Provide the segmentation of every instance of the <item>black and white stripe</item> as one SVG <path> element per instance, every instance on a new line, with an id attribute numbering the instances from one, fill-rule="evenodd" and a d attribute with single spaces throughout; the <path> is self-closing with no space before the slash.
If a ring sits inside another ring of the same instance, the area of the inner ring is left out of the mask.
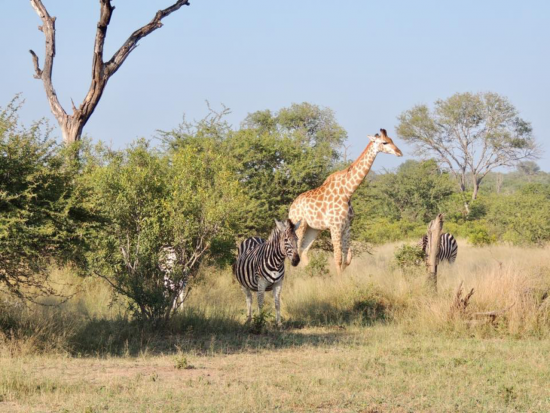
<path id="1" fill-rule="evenodd" d="M 248 238 L 242 242 L 238 249 L 237 259 L 233 266 L 233 272 L 246 295 L 248 322 L 251 318 L 252 292 L 258 292 L 258 305 L 260 312 L 263 305 L 264 292 L 273 290 L 277 315 L 277 323 L 280 323 L 280 293 L 285 273 L 284 263 L 285 258 L 289 258 L 293 266 L 297 266 L 300 260 L 297 245 L 297 237 L 294 231 L 299 227 L 299 222 L 295 225 L 288 219 L 285 224 L 276 220 L 276 226 L 267 240 L 257 237 Z"/>
<path id="2" fill-rule="evenodd" d="M 457 257 L 458 249 L 458 245 L 456 240 L 452 234 L 446 233 L 442 233 L 440 236 L 440 244 L 438 256 L 439 261 L 447 260 L 450 264 L 454 263 Z M 424 253 L 428 254 L 428 235 L 425 233 L 417 245 L 421 248 Z"/>
<path id="3" fill-rule="evenodd" d="M 164 294 L 171 302 L 173 310 L 177 310 L 182 305 L 185 298 L 185 294 L 188 278 L 186 274 L 180 279 L 176 281 L 174 279 L 174 271 L 178 263 L 176 250 L 170 246 L 163 246 L 159 254 L 159 268 L 163 273 Z"/>

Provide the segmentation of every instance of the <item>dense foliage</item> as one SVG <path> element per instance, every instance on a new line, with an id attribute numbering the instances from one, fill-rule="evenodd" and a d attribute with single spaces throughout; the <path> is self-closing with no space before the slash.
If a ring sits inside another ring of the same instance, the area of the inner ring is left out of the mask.
<path id="1" fill-rule="evenodd" d="M 99 233 L 89 254 L 91 267 L 94 273 L 108 281 L 117 292 L 131 299 L 130 306 L 140 317 L 156 322 L 169 319 L 173 309 L 173 294 L 186 294 L 198 272 L 202 261 L 208 257 L 222 259 L 232 252 L 240 208 L 246 201 L 235 177 L 235 172 L 227 158 L 213 147 L 203 146 L 200 152 L 192 147 L 184 147 L 168 155 L 160 153 L 143 140 L 126 150 L 119 152 L 107 152 L 102 159 L 102 167 L 95 167 L 86 178 L 87 183 L 93 186 L 92 195 L 95 206 L 108 223 Z M 175 261 L 169 271 L 172 287 L 166 285 L 164 278 L 166 271 L 161 263 L 163 247 L 173 248 L 175 255 Z"/>
<path id="2" fill-rule="evenodd" d="M 44 279 L 46 266 L 53 260 L 60 263 L 73 262 L 83 275 L 95 275 L 106 279 L 117 292 L 127 297 L 131 309 L 142 318 L 155 321 L 167 320 L 172 313 L 173 292 L 164 282 L 165 272 L 159 264 L 163 247 L 173 248 L 177 257 L 169 278 L 187 293 L 204 262 L 226 265 L 234 258 L 236 241 L 246 236 L 267 234 L 273 225 L 273 219 L 284 219 L 293 200 L 301 193 L 321 184 L 331 172 L 342 167 L 340 155 L 346 133 L 336 121 L 332 111 L 309 104 L 292 105 L 277 112 L 261 111 L 250 114 L 239 128 L 234 128 L 225 121 L 226 111 L 210 114 L 202 120 L 192 123 L 185 122 L 175 130 L 161 133 L 163 146 L 142 140 L 123 150 L 110 150 L 100 144 L 94 147 L 84 142 L 76 158 L 73 147 L 65 149 L 49 138 L 47 125 L 38 123 L 29 128 L 22 127 L 17 120 L 17 105 L 16 101 L 0 113 L 0 288 L 16 294 L 47 289 Z M 440 211 L 446 215 L 445 230 L 480 246 L 498 242 L 541 246 L 550 240 L 550 176 L 532 162 L 522 162 L 514 173 L 489 172 L 481 183 L 477 199 L 465 206 L 474 184 L 464 186 L 435 160 L 417 161 L 409 160 L 394 171 L 369 174 L 352 199 L 356 217 L 352 229 L 355 242 L 374 244 L 420 237 L 429 221 Z"/>
<path id="3" fill-rule="evenodd" d="M 176 150 L 183 147 L 192 147 L 201 152 L 204 146 L 215 146 L 225 157 L 235 160 L 236 176 L 249 199 L 248 204 L 244 206 L 241 225 L 242 235 L 259 234 L 267 235 L 271 229 L 274 219 L 282 220 L 287 214 L 290 204 L 301 193 L 320 185 L 338 164 L 341 146 L 347 135 L 343 128 L 337 123 L 331 110 L 306 103 L 295 104 L 276 113 L 269 111 L 259 111 L 248 115 L 240 129 L 234 130 L 225 122 L 226 110 L 220 113 L 212 112 L 205 118 L 195 123 L 184 122 L 174 131 L 162 133 L 162 137 L 169 147 Z"/>
<path id="4" fill-rule="evenodd" d="M 16 98 L 4 109 L 0 111 L 0 286 L 17 295 L 32 298 L 40 293 L 50 292 L 47 282 L 47 268 L 53 258 L 59 262 L 75 261 L 80 264 L 84 264 L 80 253 L 88 241 L 85 235 L 94 220 L 82 206 L 81 199 L 82 195 L 74 184 L 73 178 L 78 172 L 78 162 L 65 162 L 75 148 L 64 148 L 49 136 L 49 129 L 44 122 L 38 122 L 27 128 L 20 126 L 17 115 L 20 101 Z"/>
<path id="5" fill-rule="evenodd" d="M 459 181 L 461 191 L 465 193 L 467 180 L 472 183 L 472 196 L 473 201 L 477 198 L 480 184 L 489 172 L 499 167 L 516 165 L 521 162 L 536 159 L 539 153 L 539 148 L 532 134 L 531 125 L 519 116 L 518 110 L 504 97 L 492 92 L 483 93 L 457 93 L 447 99 L 435 101 L 433 112 L 425 105 L 417 105 L 399 116 L 398 136 L 415 145 L 417 153 L 433 156 L 443 166 L 449 169 Z"/>

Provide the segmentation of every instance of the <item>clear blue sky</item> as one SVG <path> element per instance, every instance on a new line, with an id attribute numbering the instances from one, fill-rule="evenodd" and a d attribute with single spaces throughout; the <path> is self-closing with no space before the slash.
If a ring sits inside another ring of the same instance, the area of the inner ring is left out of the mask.
<path id="1" fill-rule="evenodd" d="M 181 9 L 164 20 L 164 27 L 145 38 L 111 80 L 101 101 L 84 131 L 93 138 L 110 142 L 120 148 L 138 137 L 152 137 L 157 129 L 168 130 L 178 125 L 184 113 L 191 119 L 201 118 L 207 113 L 206 100 L 216 109 L 223 103 L 232 109 L 230 120 L 236 127 L 247 113 L 262 109 L 276 109 L 305 101 L 332 108 L 339 122 L 348 132 L 351 156 L 357 156 L 367 143 L 366 136 L 384 126 L 393 137 L 398 115 L 418 103 L 430 103 L 458 92 L 493 91 L 508 97 L 519 110 L 522 117 L 532 123 L 536 137 L 546 150 L 539 163 L 544 170 L 550 171 L 550 2 L 545 0 L 531 1 L 409 1 L 247 0 L 191 0 L 192 5 Z M 21 118 L 26 122 L 43 117 L 52 119 L 41 81 L 35 80 L 29 49 L 35 50 L 43 62 L 44 36 L 36 28 L 41 22 L 27 0 L 2 0 L 0 7 L 0 31 L 2 42 L 0 72 L 0 106 L 4 106 L 18 92 L 27 100 Z M 78 106 L 89 87 L 92 51 L 99 6 L 96 0 L 42 0 L 52 15 L 57 17 L 57 53 L 54 65 L 54 85 L 64 107 L 69 110 L 71 97 Z M 148 22 L 157 10 L 168 6 L 171 1 L 117 0 L 106 43 L 106 58 L 110 56 L 135 29 Z M 397 140 L 406 157 L 398 159 L 388 155 L 379 155 L 374 169 L 395 167 L 404 160 L 415 158 L 411 150 Z"/>

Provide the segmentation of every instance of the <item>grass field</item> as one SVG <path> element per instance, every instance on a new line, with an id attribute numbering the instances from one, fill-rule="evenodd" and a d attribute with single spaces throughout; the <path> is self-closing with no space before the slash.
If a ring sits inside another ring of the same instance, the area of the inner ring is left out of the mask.
<path id="1" fill-rule="evenodd" d="M 54 271 L 54 278 L 65 292 L 77 294 L 61 307 L 20 309 L 4 304 L 3 331 L 12 322 L 11 333 L 0 335 L 0 412 L 87 412 L 268 411 L 461 412 L 550 411 L 550 259 L 550 250 L 501 246 L 479 249 L 461 243 L 458 261 L 454 266 L 441 266 L 437 295 L 425 288 L 423 271 L 398 269 L 391 263 L 396 244 L 377 248 L 373 254 L 357 258 L 340 279 L 334 275 L 310 276 L 300 269 L 289 272 L 283 291 L 284 328 L 278 330 L 268 322 L 261 334 L 250 334 L 250 326 L 244 326 L 244 296 L 227 271 L 209 269 L 201 281 L 195 285 L 185 311 L 178 315 L 163 335 L 140 328 L 128 318 L 120 301 L 112 303 L 108 288 L 95 279 L 78 280 L 67 271 Z M 475 288 L 469 305 L 461 310 L 452 306 L 461 281 L 465 292 Z M 477 314 L 493 310 L 503 311 L 495 319 Z M 265 305 L 272 310 L 272 300 Z"/>

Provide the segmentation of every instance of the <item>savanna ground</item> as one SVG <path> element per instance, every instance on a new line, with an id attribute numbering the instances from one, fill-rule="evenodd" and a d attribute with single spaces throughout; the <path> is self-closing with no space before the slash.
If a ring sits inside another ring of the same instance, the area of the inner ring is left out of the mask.
<path id="1" fill-rule="evenodd" d="M 209 269 L 194 287 L 184 310 L 175 318 L 162 336 L 138 327 L 124 314 L 122 302 L 113 302 L 109 288 L 96 279 L 77 279 L 69 270 L 54 271 L 52 277 L 67 294 L 76 294 L 62 306 L 17 308 L 4 303 L 3 330 L 10 321 L 14 328 L 0 340 L 0 412 L 63 412 L 290 411 L 441 412 L 519 411 L 550 412 L 550 249 L 533 249 L 502 246 L 475 248 L 461 242 L 457 263 L 453 266 L 441 265 L 438 293 L 434 295 L 425 285 L 425 275 L 421 269 L 399 269 L 392 264 L 396 243 L 376 248 L 373 255 L 358 257 L 340 279 L 333 274 L 311 275 L 302 270 L 290 269 L 282 294 L 284 328 L 276 329 L 269 317 L 256 319 L 252 326 L 244 326 L 244 296 L 228 271 Z M 453 307 L 457 289 L 463 281 L 464 294 L 475 288 L 468 307 Z M 480 313 L 504 309 L 494 320 Z M 266 308 L 273 310 L 272 300 L 267 301 Z"/>

